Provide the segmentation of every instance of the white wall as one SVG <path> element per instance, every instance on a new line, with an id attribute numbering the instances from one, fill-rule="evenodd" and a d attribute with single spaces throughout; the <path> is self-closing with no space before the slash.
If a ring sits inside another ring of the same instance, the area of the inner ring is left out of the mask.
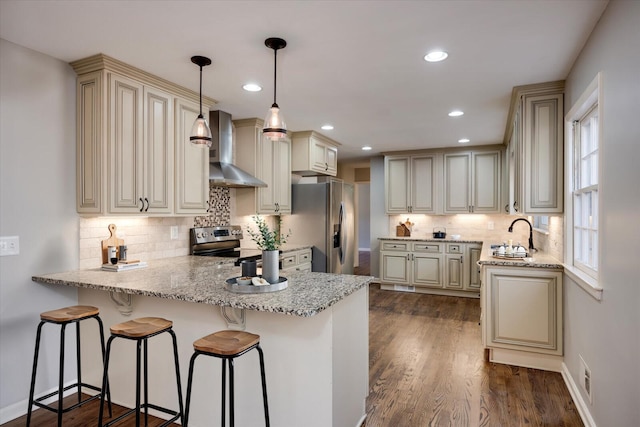
<path id="1" fill-rule="evenodd" d="M 612 0 L 608 6 L 566 80 L 565 109 L 569 110 L 598 72 L 602 72 L 604 94 L 601 100 L 603 137 L 600 154 L 602 168 L 600 198 L 602 216 L 601 221 L 600 282 L 604 289 L 602 301 L 596 301 L 565 276 L 565 362 L 574 381 L 578 383 L 578 359 L 581 354 L 592 373 L 593 403 L 586 405 L 597 426 L 637 426 L 640 421 L 640 285 L 637 248 L 640 243 L 640 186 L 640 131 L 637 123 L 640 112 L 640 1 Z"/>
<path id="2" fill-rule="evenodd" d="M 370 256 L 370 274 L 376 277 L 379 276 L 380 249 L 379 238 L 388 237 L 389 233 L 388 217 L 385 212 L 384 183 L 384 158 L 380 156 L 371 159 L 370 166 L 370 189 L 374 190 L 370 192 L 370 247 L 371 251 Z"/>
<path id="3" fill-rule="evenodd" d="M 357 220 L 358 228 L 358 249 L 363 250 L 370 250 L 370 183 L 356 183 L 356 191 L 358 199 L 358 216 Z"/>
<path id="4" fill-rule="evenodd" d="M 45 286 L 31 281 L 31 275 L 78 268 L 78 219 L 75 209 L 75 74 L 68 64 L 0 39 L 0 236 L 17 235 L 20 239 L 20 255 L 0 257 L 0 423 L 7 421 L 26 409 L 36 329 L 40 312 L 77 303 L 77 292 L 71 288 Z M 54 387 L 57 382 L 57 356 L 59 337 L 56 328 L 45 327 L 46 339 L 42 344 L 43 355 L 37 386 L 40 391 Z M 69 362 L 65 378 L 72 379 L 76 375 Z M 75 336 L 71 331 L 67 334 L 70 340 Z"/>

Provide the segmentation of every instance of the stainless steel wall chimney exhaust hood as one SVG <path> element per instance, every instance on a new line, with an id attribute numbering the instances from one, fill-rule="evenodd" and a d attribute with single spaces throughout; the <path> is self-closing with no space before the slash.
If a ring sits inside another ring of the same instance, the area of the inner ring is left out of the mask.
<path id="1" fill-rule="evenodd" d="M 233 140 L 231 114 L 218 110 L 210 112 L 210 124 L 212 135 L 212 145 L 209 152 L 210 158 L 209 180 L 214 185 L 238 188 L 245 187 L 266 187 L 267 184 L 243 170 L 233 164 Z"/>

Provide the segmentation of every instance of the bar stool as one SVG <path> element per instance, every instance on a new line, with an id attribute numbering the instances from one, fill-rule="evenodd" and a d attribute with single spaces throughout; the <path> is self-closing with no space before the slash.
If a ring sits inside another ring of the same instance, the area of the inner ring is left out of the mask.
<path id="1" fill-rule="evenodd" d="M 104 395 L 101 391 L 107 389 L 109 413 L 111 414 L 111 399 L 108 384 L 103 384 L 103 389 L 82 382 L 80 340 L 80 321 L 93 318 L 99 323 L 100 341 L 103 361 L 105 354 L 105 348 L 103 326 L 97 307 L 77 305 L 40 313 L 41 320 L 38 326 L 37 331 L 29 397 L 26 427 L 30 426 L 33 405 L 57 413 L 57 424 L 61 427 L 63 414 L 93 400 L 100 398 L 104 401 Z M 41 397 L 34 399 L 36 376 L 42 327 L 46 322 L 61 326 L 60 338 L 59 379 L 58 390 Z M 76 323 L 76 348 L 77 382 L 64 388 L 65 331 L 67 324 Z M 78 403 L 63 409 L 63 392 L 77 387 Z M 83 400 L 81 398 L 82 387 L 98 391 L 98 394 Z M 40 402 L 58 394 L 57 409 Z"/>
<path id="2" fill-rule="evenodd" d="M 226 367 L 228 362 L 229 370 L 230 418 L 230 427 L 234 427 L 234 359 L 254 349 L 259 352 L 264 412 L 265 416 L 265 426 L 270 427 L 263 351 L 259 345 L 260 335 L 234 330 L 224 330 L 208 335 L 193 342 L 194 352 L 190 360 L 184 426 L 188 425 L 191 392 L 195 359 L 200 355 L 212 356 L 222 359 L 222 427 L 225 426 L 226 392 Z"/>
<path id="3" fill-rule="evenodd" d="M 178 353 L 176 336 L 172 329 L 172 321 L 157 317 L 144 317 L 111 326 L 110 330 L 111 335 L 107 343 L 102 386 L 108 383 L 108 369 L 111 345 L 115 338 L 122 338 L 136 341 L 137 345 L 136 354 L 136 407 L 103 425 L 103 399 L 101 402 L 98 425 L 100 427 L 112 425 L 135 412 L 136 418 L 136 426 L 140 426 L 140 412 L 143 407 L 145 411 L 144 425 L 148 425 L 148 409 L 150 408 L 174 416 L 160 426 L 169 426 L 179 418 L 183 419 L 183 404 L 180 379 Z M 166 332 L 171 335 L 173 343 L 174 359 L 179 408 L 178 412 L 152 404 L 148 402 L 148 354 L 147 339 Z M 143 367 L 144 402 L 141 406 L 140 398 L 141 348 L 142 346 L 144 362 Z"/>

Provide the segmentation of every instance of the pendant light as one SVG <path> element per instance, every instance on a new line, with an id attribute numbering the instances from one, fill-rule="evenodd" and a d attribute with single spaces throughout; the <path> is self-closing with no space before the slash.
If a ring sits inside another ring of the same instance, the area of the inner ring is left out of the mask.
<path id="1" fill-rule="evenodd" d="M 274 101 L 264 121 L 263 134 L 265 136 L 275 138 L 281 138 L 286 136 L 287 130 L 283 116 L 276 101 L 277 54 L 277 50 L 286 47 L 286 41 L 280 38 L 269 38 L 265 40 L 265 45 L 274 51 Z"/>
<path id="2" fill-rule="evenodd" d="M 201 56 L 194 56 L 190 58 L 192 62 L 200 67 L 200 113 L 192 127 L 190 138 L 191 143 L 202 146 L 211 147 L 212 143 L 212 135 L 208 124 L 202 113 L 202 68 L 211 64 L 211 59 Z"/>

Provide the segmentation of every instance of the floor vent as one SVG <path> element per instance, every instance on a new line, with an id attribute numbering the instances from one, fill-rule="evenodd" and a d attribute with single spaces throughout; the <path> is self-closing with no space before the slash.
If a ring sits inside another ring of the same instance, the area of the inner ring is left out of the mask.
<path id="1" fill-rule="evenodd" d="M 414 286 L 400 285 L 394 285 L 394 290 L 406 292 L 415 292 L 415 288 Z"/>

